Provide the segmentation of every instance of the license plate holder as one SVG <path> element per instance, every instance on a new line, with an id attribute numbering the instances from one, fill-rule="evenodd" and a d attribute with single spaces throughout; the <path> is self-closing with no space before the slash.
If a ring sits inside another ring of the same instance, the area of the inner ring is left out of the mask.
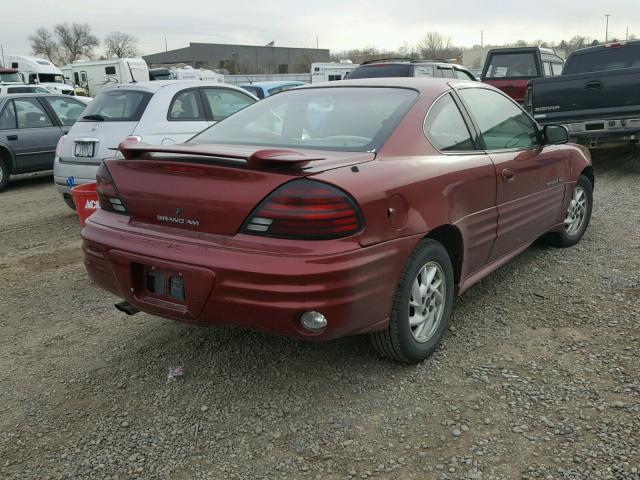
<path id="1" fill-rule="evenodd" d="M 90 158 L 94 156 L 95 152 L 95 142 L 81 141 L 76 141 L 74 148 L 74 153 L 76 157 L 83 157 Z"/>

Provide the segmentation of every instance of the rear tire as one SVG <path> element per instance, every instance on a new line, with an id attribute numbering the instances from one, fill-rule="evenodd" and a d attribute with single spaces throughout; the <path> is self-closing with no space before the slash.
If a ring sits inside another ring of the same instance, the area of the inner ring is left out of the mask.
<path id="1" fill-rule="evenodd" d="M 63 199 L 67 206 L 74 211 L 76 211 L 76 207 L 74 202 L 71 196 L 69 195 L 63 195 Z"/>
<path id="2" fill-rule="evenodd" d="M 451 261 L 445 248 L 438 241 L 426 239 L 420 242 L 409 258 L 400 280 L 394 299 L 392 310 L 387 330 L 372 332 L 370 335 L 373 346 L 380 354 L 391 359 L 406 363 L 417 363 L 424 360 L 436 350 L 447 328 L 454 298 L 454 275 Z"/>
<path id="3" fill-rule="evenodd" d="M 9 164 L 5 159 L 0 157 L 0 191 L 4 190 L 7 186 L 9 182 L 10 172 Z"/>
<path id="4" fill-rule="evenodd" d="M 593 205 L 593 187 L 587 176 L 580 175 L 573 191 L 571 201 L 565 213 L 565 217 L 563 230 L 559 232 L 552 232 L 546 235 L 545 240 L 551 245 L 562 248 L 572 246 L 580 242 L 587 228 L 589 223 Z"/>

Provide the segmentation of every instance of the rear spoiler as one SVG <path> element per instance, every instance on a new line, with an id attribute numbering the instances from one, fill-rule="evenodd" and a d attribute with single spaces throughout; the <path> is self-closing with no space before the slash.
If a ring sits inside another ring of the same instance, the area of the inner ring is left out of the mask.
<path id="1" fill-rule="evenodd" d="M 119 144 L 118 149 L 126 160 L 139 159 L 150 153 L 161 153 L 229 159 L 244 160 L 249 168 L 288 167 L 302 167 L 313 161 L 325 160 L 325 157 L 313 156 L 287 149 L 260 149 L 248 154 L 233 148 L 226 148 L 220 145 L 211 146 L 189 145 L 156 146 L 133 141 L 125 141 Z"/>

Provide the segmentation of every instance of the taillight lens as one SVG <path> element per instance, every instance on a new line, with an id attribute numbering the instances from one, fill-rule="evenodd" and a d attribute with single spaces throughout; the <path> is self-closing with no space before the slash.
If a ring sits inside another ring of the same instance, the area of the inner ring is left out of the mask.
<path id="1" fill-rule="evenodd" d="M 278 188 L 259 204 L 242 226 L 241 232 L 249 234 L 283 238 L 311 240 L 321 240 L 349 236 L 362 229 L 362 217 L 354 201 L 349 195 L 335 187 L 321 182 L 304 179 L 299 179 L 288 183 Z"/>
<path id="2" fill-rule="evenodd" d="M 100 208 L 107 211 L 123 214 L 129 214 L 120 196 L 116 186 L 104 162 L 100 166 L 96 174 L 96 191 L 99 200 Z"/>
<path id="3" fill-rule="evenodd" d="M 55 156 L 59 158 L 60 158 L 65 140 L 66 140 L 66 135 L 62 135 L 58 141 L 55 152 Z"/>

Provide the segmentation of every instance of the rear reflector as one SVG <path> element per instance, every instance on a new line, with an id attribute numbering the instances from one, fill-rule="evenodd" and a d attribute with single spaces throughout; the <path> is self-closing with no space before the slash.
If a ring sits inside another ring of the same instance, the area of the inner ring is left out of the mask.
<path id="1" fill-rule="evenodd" d="M 281 186 L 260 203 L 245 222 L 241 230 L 243 233 L 283 238 L 290 238 L 310 240 L 319 240 L 349 236 L 359 231 L 362 227 L 362 219 L 357 206 L 349 195 L 333 186 L 320 182 L 303 179 L 298 179 Z"/>

